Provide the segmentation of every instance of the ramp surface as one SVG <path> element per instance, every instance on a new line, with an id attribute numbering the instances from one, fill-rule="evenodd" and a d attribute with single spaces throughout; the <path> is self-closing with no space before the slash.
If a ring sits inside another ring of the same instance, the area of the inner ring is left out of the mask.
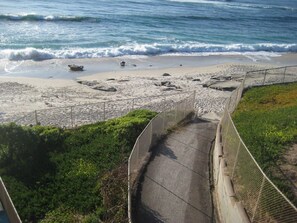
<path id="1" fill-rule="evenodd" d="M 136 202 L 135 214 L 136 222 L 141 223 L 167 222 L 174 223 L 185 223 L 214 222 L 212 202 L 210 188 L 210 171 L 209 167 L 210 153 L 211 146 L 214 139 L 217 123 L 208 122 L 197 119 L 185 126 L 179 128 L 167 136 L 168 137 L 155 148 L 150 162 L 143 176 L 143 180 L 140 186 Z"/>

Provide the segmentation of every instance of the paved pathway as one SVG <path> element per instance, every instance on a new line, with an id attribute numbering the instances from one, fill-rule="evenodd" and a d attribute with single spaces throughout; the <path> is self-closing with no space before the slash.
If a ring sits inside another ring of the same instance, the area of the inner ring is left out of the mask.
<path id="1" fill-rule="evenodd" d="M 156 223 L 154 222 L 187 223 L 214 222 L 212 202 L 211 198 L 209 180 L 210 176 L 209 171 L 209 153 L 212 142 L 215 136 L 216 123 L 202 121 L 197 119 L 189 124 L 178 129 L 172 133 L 156 148 L 151 160 L 143 177 L 143 181 L 140 187 L 139 194 L 136 204 L 135 217 L 137 223 Z"/>

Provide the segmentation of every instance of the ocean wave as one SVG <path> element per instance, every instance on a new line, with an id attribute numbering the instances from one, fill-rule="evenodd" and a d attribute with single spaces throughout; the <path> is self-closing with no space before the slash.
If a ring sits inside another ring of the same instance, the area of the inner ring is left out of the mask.
<path id="1" fill-rule="evenodd" d="M 85 21 L 92 22 L 100 22 L 100 18 L 81 16 L 74 16 L 48 15 L 28 14 L 0 14 L 0 22 L 1 20 L 12 21 L 42 21 L 55 22 L 59 21 L 74 22 L 81 22 Z"/>
<path id="2" fill-rule="evenodd" d="M 0 52 L 0 59 L 8 59 L 13 61 L 22 60 L 33 60 L 38 61 L 42 60 L 67 58 L 71 59 L 76 58 L 88 58 L 111 57 L 125 56 L 129 55 L 133 56 L 137 55 L 148 56 L 172 54 L 177 54 L 181 55 L 184 54 L 207 55 L 230 54 L 235 54 L 258 53 L 268 54 L 292 52 L 297 52 L 297 44 L 275 44 L 271 43 L 249 44 L 228 44 L 230 45 L 216 44 L 190 43 L 178 44 L 161 44 L 155 43 L 153 44 L 134 44 L 117 47 L 103 48 L 76 48 L 55 50 L 51 49 L 42 49 L 30 48 L 14 50 L 10 49 L 2 50 Z"/>
<path id="3" fill-rule="evenodd" d="M 206 4 L 210 4 L 218 6 L 234 8 L 242 9 L 246 9 L 250 8 L 255 9 L 277 9 L 294 11 L 297 10 L 296 8 L 283 6 L 273 5 L 256 4 L 246 3 L 233 2 L 230 0 L 167 0 L 172 2 L 191 3 Z"/>

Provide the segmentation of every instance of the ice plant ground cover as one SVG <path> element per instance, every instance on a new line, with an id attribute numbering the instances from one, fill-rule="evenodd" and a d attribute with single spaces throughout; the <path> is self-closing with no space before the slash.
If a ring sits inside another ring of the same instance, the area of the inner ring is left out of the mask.
<path id="1" fill-rule="evenodd" d="M 285 157 L 289 151 L 293 156 L 297 156 L 292 149 L 297 142 L 297 83 L 291 83 L 289 84 L 284 84 L 261 87 L 257 87 L 247 90 L 244 94 L 237 108 L 233 114 L 233 120 L 243 140 L 250 151 L 261 167 L 268 176 L 285 195 L 296 205 L 297 203 L 297 199 L 293 191 L 295 182 L 288 175 L 286 171 L 282 171 L 282 165 L 287 162 Z M 292 168 L 296 171 L 296 167 L 292 166 Z"/>
<path id="2" fill-rule="evenodd" d="M 137 110 L 129 113 L 122 117 L 69 130 L 45 126 L 24 127 L 13 124 L 0 125 L 0 174 L 4 181 L 19 214 L 23 222 L 127 222 L 127 160 L 136 139 L 147 124 L 157 113 L 145 110 Z"/>

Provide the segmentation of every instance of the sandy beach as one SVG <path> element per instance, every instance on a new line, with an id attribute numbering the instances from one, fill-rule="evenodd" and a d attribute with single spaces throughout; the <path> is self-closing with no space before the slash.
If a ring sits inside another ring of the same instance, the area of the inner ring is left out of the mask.
<path id="1" fill-rule="evenodd" d="M 253 61 L 246 57 L 222 57 L 219 59 L 215 58 L 197 57 L 176 57 L 150 58 L 112 58 L 98 59 L 100 66 L 93 59 L 75 60 L 54 60 L 36 62 L 32 61 L 26 61 L 26 66 L 20 65 L 16 68 L 25 72 L 8 73 L 0 75 L 0 121 L 4 122 L 16 120 L 27 113 L 42 109 L 50 109 L 61 107 L 121 100 L 135 98 L 150 97 L 158 95 L 169 95 L 186 92 L 196 91 L 196 112 L 201 115 L 211 112 L 221 113 L 224 107 L 225 99 L 229 97 L 231 91 L 225 91 L 213 89 L 206 86 L 211 79 L 232 80 L 239 83 L 240 79 L 247 71 L 293 64 L 296 60 L 297 56 L 293 54 L 280 57 L 271 58 L 267 60 Z M 69 78 L 69 71 L 64 69 L 69 63 L 82 63 L 86 66 L 86 71 L 80 72 L 71 72 L 71 78 Z M 28 75 L 30 66 L 33 74 L 40 72 L 39 78 Z M 127 61 L 127 66 L 122 68 L 118 65 L 121 60 Z M 1 62 L 1 71 L 5 70 L 9 66 Z M 102 71 L 92 70 L 95 65 L 101 67 Z M 140 103 L 149 104 L 151 102 L 147 98 Z M 119 104 L 117 110 L 120 110 L 122 105 Z M 172 97 L 171 100 L 178 99 L 178 97 Z M 160 111 L 160 102 L 157 107 Z M 50 63 L 53 67 L 48 67 Z M 160 101 L 165 99 L 160 97 Z M 153 103 L 157 103 L 156 99 Z"/>

